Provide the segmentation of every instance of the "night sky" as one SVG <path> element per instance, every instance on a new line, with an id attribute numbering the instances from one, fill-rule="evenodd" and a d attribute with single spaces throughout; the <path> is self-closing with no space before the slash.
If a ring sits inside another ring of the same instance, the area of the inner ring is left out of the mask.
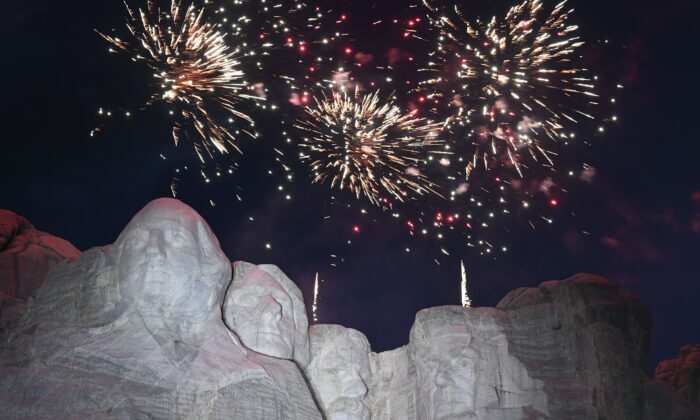
<path id="1" fill-rule="evenodd" d="M 94 30 L 124 32 L 123 4 L 116 0 L 38 0 L 4 5 L 2 32 L 3 45 L 0 166 L 0 206 L 26 216 L 37 228 L 69 240 L 81 250 L 112 243 L 131 217 L 150 200 L 169 195 L 175 167 L 196 168 L 179 175 L 178 197 L 207 219 L 229 259 L 278 264 L 302 289 L 310 311 L 315 272 L 322 278 L 318 315 L 320 322 L 342 324 L 365 332 L 376 352 L 405 345 L 416 311 L 426 307 L 460 303 L 459 260 L 463 259 L 469 273 L 471 298 L 476 306 L 494 306 L 508 291 L 583 272 L 598 274 L 639 293 L 651 308 L 654 319 L 649 367 L 674 356 L 682 345 L 700 342 L 697 307 L 700 290 L 700 141 L 696 129 L 700 87 L 697 56 L 700 51 L 697 24 L 700 6 L 692 0 L 591 1 L 570 0 L 576 22 L 590 46 L 583 49 L 584 58 L 606 80 L 622 83 L 626 89 L 617 93 L 619 122 L 585 148 L 569 149 L 561 159 L 583 161 L 595 167 L 595 178 L 566 186 L 568 193 L 557 195 L 558 206 L 547 210 L 556 223 L 531 230 L 526 215 L 514 215 L 499 228 L 498 241 L 509 249 L 494 259 L 452 238 L 445 243 L 409 237 L 404 224 L 362 202 L 302 180 L 280 194 L 272 148 L 281 141 L 282 121 L 290 121 L 283 85 L 269 74 L 248 74 L 251 81 L 264 83 L 283 108 L 275 114 L 251 110 L 263 139 L 242 141 L 244 156 L 232 155 L 239 165 L 235 174 L 203 184 L 190 144 L 174 147 L 163 107 L 105 121 L 98 116 L 97 108 L 127 106 L 134 111 L 149 95 L 150 74 L 123 55 L 112 55 Z M 378 61 L 392 50 L 420 61 L 427 51 L 426 42 L 403 39 L 404 26 L 385 23 L 425 16 L 425 10 L 409 2 L 358 2 L 331 1 L 321 6 L 332 14 L 348 16 L 343 28 L 349 35 L 336 47 L 349 47 Z M 471 17 L 505 13 L 511 3 L 491 0 L 466 2 Z M 291 69 L 298 65 L 293 51 L 283 53 L 273 67 Z M 397 68 L 397 79 L 409 77 L 410 67 Z M 90 130 L 103 123 L 103 131 L 91 139 Z M 368 79 L 379 75 L 358 71 L 358 77 Z M 364 208 L 370 213 L 360 216 L 357 210 Z M 440 248 L 450 248 L 449 257 Z"/>

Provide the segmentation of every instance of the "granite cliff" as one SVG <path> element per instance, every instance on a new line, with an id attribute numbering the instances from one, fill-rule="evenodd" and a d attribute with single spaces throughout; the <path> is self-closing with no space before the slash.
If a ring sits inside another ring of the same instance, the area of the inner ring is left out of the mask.
<path id="1" fill-rule="evenodd" d="M 0 212 L 2 218 L 21 222 L 0 223 L 0 285 L 24 306 L 0 334 L 0 404 L 3 418 L 185 418 L 366 420 L 371 419 L 620 419 L 665 420 L 698 419 L 698 347 L 683 348 L 678 359 L 661 364 L 653 379 L 643 369 L 648 351 L 651 313 L 636 295 L 592 274 L 511 291 L 495 308 L 436 307 L 418 312 L 406 346 L 375 354 L 363 333 L 338 325 L 309 325 L 301 291 L 277 266 L 228 261 L 212 231 L 197 213 L 177 200 L 159 199 L 149 204 L 133 218 L 113 244 L 80 253 L 64 241 L 37 232 L 23 242 L 16 239 L 34 231 L 26 221 L 8 212 Z M 30 247 L 11 244 L 32 243 L 36 269 L 18 269 L 17 257 Z"/>

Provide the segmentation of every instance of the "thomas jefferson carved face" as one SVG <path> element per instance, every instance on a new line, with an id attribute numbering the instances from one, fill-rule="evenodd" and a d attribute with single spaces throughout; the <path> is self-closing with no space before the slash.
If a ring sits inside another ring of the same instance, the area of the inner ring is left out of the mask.
<path id="1" fill-rule="evenodd" d="M 152 202 L 135 216 L 121 234 L 114 247 L 119 251 L 118 266 L 119 287 L 122 297 L 134 302 L 136 309 L 146 322 L 152 324 L 156 334 L 172 336 L 186 340 L 197 333 L 198 326 L 214 312 L 220 303 L 226 285 L 230 278 L 230 265 L 205 221 L 193 210 L 179 201 L 171 199 L 160 199 Z"/>
<path id="2" fill-rule="evenodd" d="M 369 359 L 370 347 L 366 338 L 360 332 L 337 325 L 315 325 L 310 328 L 310 338 L 312 359 L 306 371 L 317 398 L 329 420 L 366 420 L 370 419 L 370 413 L 363 401 L 367 393 L 367 385 L 370 379 Z"/>
<path id="3" fill-rule="evenodd" d="M 279 268 L 269 265 L 258 266 L 244 262 L 236 262 L 233 269 L 234 273 L 233 281 L 227 292 L 224 304 L 224 317 L 230 328 L 236 332 L 245 346 L 260 353 L 284 359 L 294 359 L 304 367 L 308 362 L 308 325 L 302 295 L 297 287 Z"/>

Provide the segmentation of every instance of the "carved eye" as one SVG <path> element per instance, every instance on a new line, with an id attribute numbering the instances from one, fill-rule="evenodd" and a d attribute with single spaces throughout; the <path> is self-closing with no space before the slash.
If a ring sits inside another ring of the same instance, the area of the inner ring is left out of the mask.
<path id="1" fill-rule="evenodd" d="M 187 244 L 187 240 L 183 235 L 179 234 L 173 234 L 170 239 L 170 245 L 180 248 L 185 247 Z"/>
<path id="2" fill-rule="evenodd" d="M 323 371 L 328 374 L 336 376 L 340 373 L 340 370 L 336 367 L 330 367 L 326 368 L 322 368 Z"/>
<path id="3" fill-rule="evenodd" d="M 258 297 L 252 294 L 246 294 L 244 295 L 240 295 L 235 299 L 237 304 L 242 305 L 240 306 L 250 307 L 257 306 L 259 299 Z"/>
<path id="4" fill-rule="evenodd" d="M 471 363 L 470 363 L 469 359 L 465 358 L 461 358 L 456 361 L 456 365 L 460 368 L 467 368 L 469 367 Z"/>
<path id="5" fill-rule="evenodd" d="M 125 243 L 125 247 L 132 249 L 141 247 L 147 243 L 149 236 L 147 232 L 143 231 L 136 231 L 131 234 L 127 239 Z"/>

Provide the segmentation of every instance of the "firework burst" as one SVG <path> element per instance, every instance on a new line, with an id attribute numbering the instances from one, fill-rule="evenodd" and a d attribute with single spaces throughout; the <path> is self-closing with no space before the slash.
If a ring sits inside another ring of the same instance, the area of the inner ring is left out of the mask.
<path id="1" fill-rule="evenodd" d="M 305 107 L 307 118 L 296 122 L 295 126 L 307 134 L 301 141 L 302 154 L 301 159 L 309 164 L 314 174 L 314 182 L 331 181 L 331 188 L 348 189 L 358 198 L 364 194 L 373 204 L 379 205 L 390 197 L 404 202 L 411 192 L 420 195 L 427 193 L 439 194 L 436 187 L 420 169 L 425 165 L 427 152 L 446 153 L 438 149 L 444 144 L 438 137 L 440 125 L 416 117 L 416 112 L 405 113 L 392 101 L 383 102 L 377 92 L 364 95 L 357 90 L 354 95 L 335 93 L 330 97 L 316 98 L 316 107 Z"/>
<path id="2" fill-rule="evenodd" d="M 147 106 L 160 101 L 176 106 L 179 117 L 173 125 L 172 132 L 175 143 L 179 143 L 182 135 L 194 137 L 194 145 L 200 160 L 204 161 L 204 152 L 212 158 L 214 151 L 223 154 L 229 153 L 229 147 L 239 150 L 237 144 L 237 136 L 241 131 L 255 137 L 254 130 L 231 130 L 228 125 L 238 119 L 246 121 L 250 127 L 254 126 L 252 119 L 236 108 L 242 101 L 259 98 L 244 93 L 249 88 L 243 79 L 244 75 L 236 58 L 237 51 L 229 48 L 225 41 L 225 35 L 206 22 L 203 10 L 191 5 L 184 10 L 178 0 L 172 0 L 169 11 L 164 11 L 154 5 L 154 0 L 148 0 L 146 10 L 139 9 L 138 14 L 127 4 L 127 27 L 133 39 L 133 43 L 97 32 L 119 51 L 129 54 L 134 62 L 144 62 L 152 72 L 157 82 L 158 89 L 147 102 Z"/>
<path id="3" fill-rule="evenodd" d="M 584 43 L 576 34 L 578 27 L 568 23 L 572 10 L 566 9 L 566 0 L 551 8 L 546 6 L 542 0 L 527 0 L 509 10 L 504 19 L 477 20 L 473 23 L 466 19 L 457 7 L 452 13 L 443 13 L 424 0 L 432 12 L 431 22 L 439 31 L 437 47 L 427 68 L 432 77 L 421 84 L 431 97 L 443 97 L 455 111 L 445 124 L 453 129 L 463 129 L 474 148 L 474 152 L 465 169 L 467 179 L 475 167 L 482 165 L 487 169 L 500 165 L 513 167 L 522 178 L 526 160 L 546 166 L 553 166 L 553 143 L 570 141 L 575 135 L 572 127 L 583 120 L 594 120 L 592 109 L 598 105 L 594 79 L 586 69 L 576 64 L 575 54 Z"/>

